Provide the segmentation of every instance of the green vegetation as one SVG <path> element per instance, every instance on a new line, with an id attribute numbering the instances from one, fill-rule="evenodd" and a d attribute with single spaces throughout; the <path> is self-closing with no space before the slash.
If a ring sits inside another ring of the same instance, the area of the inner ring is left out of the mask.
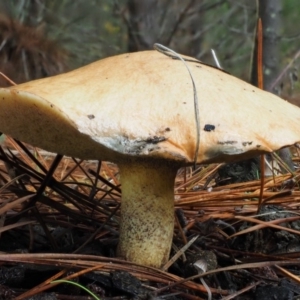
<path id="1" fill-rule="evenodd" d="M 100 298 L 88 289 L 82 285 L 76 282 L 68 280 L 56 280 L 51 282 L 52 284 L 59 283 L 65 283 L 74 285 L 80 288 L 85 291 L 93 297 L 94 299 L 99 300 L 100 300 Z"/>

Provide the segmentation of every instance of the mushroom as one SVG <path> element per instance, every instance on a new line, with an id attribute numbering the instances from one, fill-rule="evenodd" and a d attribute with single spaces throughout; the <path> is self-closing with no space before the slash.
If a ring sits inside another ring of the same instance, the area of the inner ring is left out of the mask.
<path id="1" fill-rule="evenodd" d="M 200 143 L 197 148 L 197 125 L 195 121 L 194 100 L 192 83 L 184 64 L 179 60 L 174 60 L 155 51 L 144 51 L 107 58 L 65 74 L 21 84 L 10 88 L 0 89 L 0 131 L 10 135 L 15 138 L 47 150 L 83 159 L 100 159 L 117 163 L 120 170 L 122 189 L 120 232 L 118 256 L 130 261 L 148 266 L 161 267 L 168 259 L 172 241 L 174 221 L 174 181 L 177 171 L 181 167 L 194 164 L 195 150 L 197 163 L 229 162 L 273 151 L 285 146 L 292 145 L 300 140 L 300 109 L 270 93 L 263 91 L 213 67 L 207 66 L 191 58 L 185 57 L 196 86 L 199 104 L 200 126 Z"/>

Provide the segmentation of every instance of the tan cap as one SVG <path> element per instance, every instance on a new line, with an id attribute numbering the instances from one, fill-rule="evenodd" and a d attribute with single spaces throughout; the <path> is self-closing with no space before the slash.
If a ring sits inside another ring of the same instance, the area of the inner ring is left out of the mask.
<path id="1" fill-rule="evenodd" d="M 105 59 L 68 73 L 19 85 L 8 90 L 1 90 L 2 96 L 0 103 L 0 130 L 29 143 L 53 151 L 82 158 L 93 159 L 118 160 L 118 152 L 120 157 L 127 156 L 161 157 L 189 163 L 193 162 L 196 145 L 196 125 L 194 115 L 193 91 L 191 80 L 186 69 L 181 61 L 172 59 L 154 51 L 131 53 Z M 247 152 L 251 152 L 248 156 L 264 151 L 268 152 L 299 141 L 300 111 L 290 104 L 269 93 L 265 92 L 219 70 L 202 64 L 188 62 L 189 66 L 196 84 L 200 111 L 200 146 L 197 158 L 197 162 L 215 162 L 232 160 L 237 156 L 241 157 Z M 112 155 L 109 150 L 114 150 Z"/>

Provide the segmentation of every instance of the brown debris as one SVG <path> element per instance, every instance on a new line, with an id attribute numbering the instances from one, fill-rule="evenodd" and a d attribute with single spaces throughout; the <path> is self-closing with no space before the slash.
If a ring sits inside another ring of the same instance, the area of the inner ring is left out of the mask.
<path id="1" fill-rule="evenodd" d="M 0 71 L 16 83 L 22 83 L 31 80 L 59 74 L 67 70 L 67 52 L 55 41 L 53 41 L 48 38 L 43 25 L 36 27 L 29 26 L 2 14 L 0 17 Z M 4 87 L 12 85 L 1 76 L 0 79 L 0 86 Z"/>

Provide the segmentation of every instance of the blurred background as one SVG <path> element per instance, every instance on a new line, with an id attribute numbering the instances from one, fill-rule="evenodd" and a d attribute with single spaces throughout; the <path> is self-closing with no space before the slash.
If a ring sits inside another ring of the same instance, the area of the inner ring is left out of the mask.
<path id="1" fill-rule="evenodd" d="M 299 97 L 298 71 L 300 59 L 300 33 L 299 22 L 300 8 L 298 0 L 265 0 L 261 1 L 235 0 L 117 0 L 104 1 L 98 0 L 0 0 L 0 71 L 16 83 L 53 75 L 73 69 L 105 57 L 122 53 L 148 49 L 152 49 L 155 42 L 165 45 L 180 53 L 193 56 L 207 63 L 215 64 L 210 49 L 214 49 L 223 68 L 234 75 L 251 82 L 252 53 L 255 42 L 255 31 L 257 16 L 260 15 L 263 21 L 264 37 L 264 64 L 266 88 L 282 95 L 294 103 Z M 1 76 L 0 81 L 1 87 L 11 84 Z"/>

